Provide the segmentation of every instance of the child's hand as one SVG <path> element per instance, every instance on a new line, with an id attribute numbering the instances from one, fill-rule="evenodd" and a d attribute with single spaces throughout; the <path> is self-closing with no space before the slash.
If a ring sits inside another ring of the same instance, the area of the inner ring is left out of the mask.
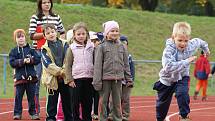
<path id="1" fill-rule="evenodd" d="M 192 62 L 197 59 L 197 56 L 192 56 L 188 58 L 189 63 Z"/>
<path id="2" fill-rule="evenodd" d="M 133 86 L 133 82 L 132 81 L 128 81 L 126 84 L 126 87 L 128 87 L 132 88 Z"/>
<path id="3" fill-rule="evenodd" d="M 74 80 L 68 83 L 70 87 L 74 88 L 75 86 L 76 88 L 76 85 L 74 81 Z"/>
<path id="4" fill-rule="evenodd" d="M 25 58 L 24 61 L 24 63 L 28 63 L 26 64 L 30 63 L 30 58 Z"/>

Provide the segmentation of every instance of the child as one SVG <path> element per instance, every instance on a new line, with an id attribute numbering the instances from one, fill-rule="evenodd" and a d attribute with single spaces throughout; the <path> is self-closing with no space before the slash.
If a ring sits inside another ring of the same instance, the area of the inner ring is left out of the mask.
<path id="1" fill-rule="evenodd" d="M 93 110 L 92 119 L 94 120 L 98 120 L 98 111 L 99 97 L 99 92 L 97 91 L 93 88 Z M 96 47 L 101 43 L 101 41 L 98 37 L 96 32 L 91 31 L 89 32 L 90 38 L 90 39 L 94 44 L 95 48 Z"/>
<path id="2" fill-rule="evenodd" d="M 71 102 L 72 102 L 73 111 L 74 121 L 91 121 L 92 119 L 91 115 L 92 107 L 93 99 L 92 101 L 93 89 L 92 83 L 93 79 L 93 56 L 94 46 L 92 42 L 90 41 L 89 37 L 89 33 L 85 23 L 81 22 L 74 24 L 73 30 L 73 34 L 72 43 L 67 51 L 65 66 L 66 78 L 67 81 L 72 88 L 72 98 Z M 80 114 L 80 110 L 81 112 L 81 117 Z"/>
<path id="3" fill-rule="evenodd" d="M 53 1 L 54 0 L 37 0 L 37 13 L 32 15 L 31 19 L 30 20 L 29 31 L 30 39 L 33 40 L 33 46 L 36 50 L 36 51 L 41 57 L 41 48 L 45 43 L 46 41 L 43 34 L 43 30 L 42 29 L 45 24 L 49 23 L 54 24 L 57 29 L 56 31 L 60 34 L 60 38 L 65 38 L 65 30 L 63 25 L 62 20 L 60 16 L 52 12 L 54 6 Z M 37 112 L 40 113 L 39 95 L 40 85 L 41 76 L 42 70 L 42 63 L 40 63 L 35 67 L 38 77 L 38 81 L 36 85 L 35 97 L 36 107 Z"/>
<path id="4" fill-rule="evenodd" d="M 158 98 L 156 102 L 156 117 L 157 121 L 164 121 L 165 118 L 168 112 L 168 111 L 171 101 L 173 93 L 175 92 L 179 108 L 180 121 L 190 121 L 190 118 L 188 116 L 189 112 L 190 114 L 190 110 L 189 106 L 190 100 L 188 92 L 189 90 L 188 86 L 189 74 L 189 67 L 190 63 L 196 59 L 196 56 L 192 56 L 197 48 L 201 48 L 207 54 L 211 53 L 209 51 L 208 44 L 204 41 L 198 38 L 190 39 L 191 32 L 191 28 L 189 24 L 185 22 L 178 22 L 174 24 L 172 35 L 172 38 L 168 39 L 166 42 L 166 47 L 163 52 L 162 61 L 162 69 L 161 69 L 159 74 L 160 78 L 154 85 L 153 90 L 157 90 L 157 94 Z"/>
<path id="5" fill-rule="evenodd" d="M 99 108 L 100 112 L 99 119 L 101 121 L 106 121 L 108 117 L 107 116 L 107 103 L 111 92 L 113 103 L 113 120 L 116 121 L 122 121 L 121 108 L 121 96 L 122 80 L 126 80 L 128 83 L 128 85 L 132 84 L 131 77 L 128 60 L 128 54 L 127 50 L 119 40 L 119 26 L 117 22 L 115 21 L 107 21 L 107 22 L 103 24 L 104 30 L 104 41 L 96 48 L 95 55 L 94 72 L 93 85 L 95 89 L 95 90 L 99 91 L 100 98 L 99 103 Z"/>
<path id="6" fill-rule="evenodd" d="M 194 97 L 193 97 L 195 101 L 197 98 L 197 96 L 201 87 L 203 88 L 202 93 L 202 101 L 206 101 L 207 97 L 206 93 L 207 91 L 208 80 L 207 80 L 210 73 L 210 65 L 206 55 L 205 55 L 203 51 L 201 51 L 201 55 L 200 56 L 197 60 L 195 64 L 194 72 L 194 76 L 198 79 L 198 83 L 197 83 L 195 92 L 194 93 Z"/>
<path id="7" fill-rule="evenodd" d="M 121 98 L 122 114 L 122 119 L 123 121 L 127 121 L 129 120 L 130 112 L 130 97 L 131 89 L 133 86 L 134 85 L 130 85 L 128 88 L 126 81 L 127 80 L 123 80 L 122 83 L 122 93 Z M 135 69 L 133 60 L 131 54 L 129 54 L 128 57 L 130 69 L 131 74 L 132 78 L 132 81 L 134 81 L 135 73 Z M 128 40 L 126 36 L 121 35 L 120 37 L 120 41 L 123 43 L 127 50 L 128 44 Z M 110 100 L 110 113 L 111 113 L 108 118 L 110 120 L 114 119 L 112 117 L 112 109 L 113 105 L 111 99 Z"/>
<path id="8" fill-rule="evenodd" d="M 47 113 L 46 121 L 49 121 L 56 120 L 57 108 L 59 93 L 61 94 L 62 104 L 64 116 L 64 120 L 67 121 L 71 121 L 73 117 L 72 116 L 71 104 L 70 97 L 70 93 L 71 91 L 68 84 L 69 83 L 64 80 L 65 75 L 64 68 L 64 59 L 66 51 L 68 47 L 68 44 L 64 41 L 60 39 L 57 38 L 57 34 L 55 26 L 52 24 L 47 24 L 46 26 L 45 24 L 43 31 L 46 41 L 46 42 L 42 47 L 42 60 L 43 68 L 42 79 L 42 83 L 46 86 L 48 95 L 47 93 L 46 115 Z"/>
<path id="9" fill-rule="evenodd" d="M 29 109 L 30 110 L 28 110 L 32 120 L 39 120 L 39 117 L 37 113 L 36 114 L 34 98 L 35 92 L 35 84 L 38 80 L 36 74 L 36 72 L 34 68 L 34 65 L 36 65 L 40 62 L 40 58 L 39 56 L 33 48 L 32 50 L 27 42 L 26 44 L 25 35 L 26 37 L 25 32 L 23 29 L 16 29 L 14 32 L 14 41 L 16 41 L 17 45 L 18 46 L 14 48 L 10 51 L 9 56 L 9 60 L 11 67 L 15 69 L 15 84 L 14 84 L 16 89 L 15 94 L 14 117 L 13 115 L 13 119 L 16 120 L 21 120 L 22 114 L 22 101 L 25 90 L 26 92 L 28 101 Z"/>

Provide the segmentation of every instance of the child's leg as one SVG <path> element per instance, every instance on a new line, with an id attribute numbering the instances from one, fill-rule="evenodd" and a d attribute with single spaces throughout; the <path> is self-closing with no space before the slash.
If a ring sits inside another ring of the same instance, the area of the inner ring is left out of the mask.
<path id="1" fill-rule="evenodd" d="M 55 117 L 57 113 L 57 109 L 58 97 L 59 93 L 57 89 L 57 91 L 52 90 L 52 92 L 47 92 L 46 108 L 46 121 L 48 121 L 52 120 L 56 121 L 56 117 Z"/>
<path id="2" fill-rule="evenodd" d="M 81 120 L 80 117 L 79 106 L 80 108 L 80 95 L 81 85 L 82 87 L 80 80 L 75 80 L 76 87 L 72 88 L 72 92 L 71 96 L 72 94 L 71 98 L 72 108 L 73 117 L 74 121 L 80 121 Z M 64 107 L 64 104 L 63 105 Z"/>
<path id="3" fill-rule="evenodd" d="M 183 80 L 179 80 L 177 83 L 176 92 L 176 96 L 179 109 L 179 113 L 180 112 L 179 114 L 183 117 L 182 118 L 188 117 L 186 116 L 190 113 L 190 109 L 189 104 L 190 103 L 188 84 L 189 76 L 186 76 L 181 79 Z"/>
<path id="4" fill-rule="evenodd" d="M 85 121 L 91 121 L 92 119 L 91 115 L 93 100 L 92 101 L 93 90 L 92 79 L 84 79 L 86 80 L 82 80 L 82 85 L 83 83 L 81 96 L 82 98 L 81 97 L 82 112 L 82 120 Z"/>
<path id="5" fill-rule="evenodd" d="M 111 84 L 112 90 L 111 94 L 112 94 L 113 110 L 112 113 L 113 121 L 122 121 L 122 114 L 121 110 L 122 112 L 121 103 L 121 97 L 122 89 L 122 85 L 121 81 L 117 81 L 116 83 L 116 81 L 112 81 Z"/>
<path id="6" fill-rule="evenodd" d="M 93 102 L 94 106 L 94 114 L 97 115 L 98 115 L 98 109 L 99 99 L 99 95 L 98 91 L 94 90 L 94 104 Z"/>
<path id="7" fill-rule="evenodd" d="M 36 84 L 34 83 L 30 83 L 26 84 L 26 92 L 28 101 L 28 105 L 29 109 L 28 111 L 31 116 L 32 116 L 36 114 L 35 103 L 34 98 L 35 94 L 35 90 Z"/>
<path id="8" fill-rule="evenodd" d="M 203 80 L 202 85 L 203 89 L 202 92 L 202 96 L 205 97 L 207 96 L 207 91 L 208 81 L 207 80 Z"/>
<path id="9" fill-rule="evenodd" d="M 201 87 L 202 87 L 202 80 L 198 80 L 196 87 L 196 90 L 194 91 L 199 92 Z"/>
<path id="10" fill-rule="evenodd" d="M 122 113 L 123 119 L 127 121 L 129 119 L 130 111 L 130 98 L 131 88 L 127 87 L 124 85 L 122 85 L 122 98 L 121 102 L 122 106 Z"/>
<path id="11" fill-rule="evenodd" d="M 25 90 L 25 86 L 24 88 L 25 84 L 19 84 L 17 85 L 16 86 L 16 93 L 15 97 L 14 112 L 14 116 L 18 115 L 21 116 L 22 114 L 22 101 Z"/>
<path id="12" fill-rule="evenodd" d="M 99 121 L 106 121 L 107 119 L 107 104 L 108 100 L 111 90 L 111 81 L 107 81 L 103 80 L 103 87 L 101 91 L 99 91 L 100 98 L 99 99 Z"/>
<path id="13" fill-rule="evenodd" d="M 176 87 L 176 83 L 172 84 L 171 86 L 167 86 L 163 84 L 159 81 L 157 81 L 154 85 L 153 89 L 156 90 L 157 90 L 157 95 L 158 97 L 156 101 L 156 117 L 157 121 L 164 121 L 164 119 L 165 119 L 168 112 L 169 108 L 172 98 L 172 96 Z"/>
<path id="14" fill-rule="evenodd" d="M 60 113 L 62 114 L 58 117 L 63 121 L 64 118 L 64 121 L 74 121 L 73 119 L 72 104 L 71 105 L 72 101 L 70 95 L 71 97 L 71 94 L 72 88 L 62 82 L 57 84 L 59 84 L 59 90 L 61 97 L 60 95 L 61 99 L 60 97 L 62 103 L 60 105 L 62 106 L 58 108 L 61 108 L 57 111 Z"/>

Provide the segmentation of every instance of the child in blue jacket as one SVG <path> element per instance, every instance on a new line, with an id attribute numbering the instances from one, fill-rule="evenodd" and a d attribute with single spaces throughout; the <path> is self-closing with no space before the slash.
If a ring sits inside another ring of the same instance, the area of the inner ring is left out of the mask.
<path id="1" fill-rule="evenodd" d="M 25 90 L 26 91 L 28 102 L 29 108 L 28 110 L 32 120 L 38 120 L 40 115 L 36 114 L 34 98 L 35 92 L 35 83 L 38 81 L 35 69 L 34 70 L 34 66 L 38 64 L 40 62 L 40 58 L 34 49 L 31 49 L 28 43 L 26 43 L 25 36 L 25 31 L 22 29 L 18 29 L 14 31 L 14 40 L 16 41 L 17 45 L 18 46 L 14 48 L 10 51 L 9 56 L 9 60 L 11 67 L 15 69 L 15 82 L 16 92 L 15 97 L 14 114 L 13 119 L 16 120 L 21 120 L 22 114 L 22 101 Z"/>

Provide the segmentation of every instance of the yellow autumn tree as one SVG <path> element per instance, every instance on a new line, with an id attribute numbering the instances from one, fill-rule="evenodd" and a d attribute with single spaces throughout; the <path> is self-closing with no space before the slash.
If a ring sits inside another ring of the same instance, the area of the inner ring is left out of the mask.
<path id="1" fill-rule="evenodd" d="M 124 6 L 124 2 L 126 1 L 122 0 L 108 0 L 108 6 L 113 7 L 123 7 Z"/>

